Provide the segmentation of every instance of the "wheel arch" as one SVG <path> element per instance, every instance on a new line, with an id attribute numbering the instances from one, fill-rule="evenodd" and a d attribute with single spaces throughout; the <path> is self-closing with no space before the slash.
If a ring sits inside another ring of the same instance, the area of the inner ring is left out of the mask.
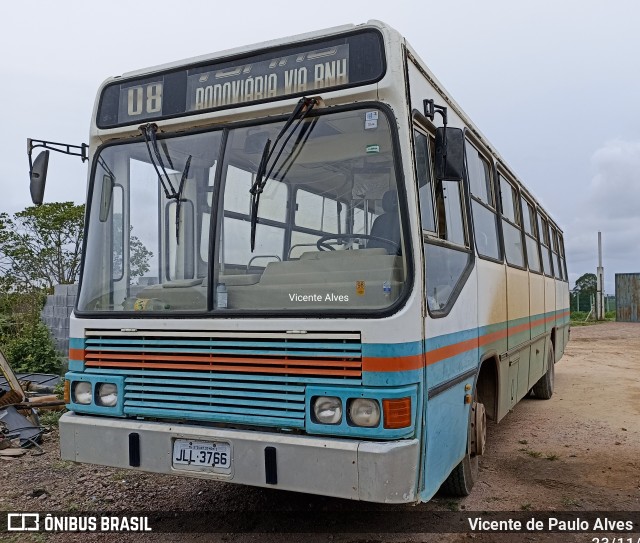
<path id="1" fill-rule="evenodd" d="M 490 420 L 497 421 L 498 416 L 499 396 L 499 359 L 496 352 L 485 353 L 485 355 L 480 359 L 479 368 L 476 380 L 476 389 L 478 402 L 484 404 L 487 416 Z"/>

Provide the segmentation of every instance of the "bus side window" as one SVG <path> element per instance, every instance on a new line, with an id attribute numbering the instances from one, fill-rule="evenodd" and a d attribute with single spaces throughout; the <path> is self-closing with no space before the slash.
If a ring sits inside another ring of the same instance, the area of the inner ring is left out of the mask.
<path id="1" fill-rule="evenodd" d="M 566 262 L 565 251 L 563 237 L 561 233 L 558 233 L 559 241 L 559 247 L 562 264 L 562 266 L 564 277 L 564 281 L 568 281 L 568 276 Z"/>
<path id="2" fill-rule="evenodd" d="M 549 276 L 553 276 L 553 270 L 551 256 L 549 236 L 548 224 L 545 218 L 538 212 L 539 240 L 540 240 L 543 269 L 545 275 Z"/>
<path id="3" fill-rule="evenodd" d="M 518 198 L 516 188 L 501 175 L 499 175 L 501 197 L 503 224 L 503 233 L 506 259 L 508 264 L 521 268 L 525 266 L 524 254 L 523 249 L 521 223 L 518 202 Z"/>
<path id="4" fill-rule="evenodd" d="M 497 216 L 493 186 L 491 179 L 491 169 L 489 163 L 469 141 L 465 139 L 465 149 L 468 177 L 470 190 L 474 232 L 477 251 L 480 256 L 486 257 L 496 260 L 501 260 L 497 223 Z"/>
<path id="5" fill-rule="evenodd" d="M 564 277 L 562 269 L 562 265 L 560 256 L 558 238 L 558 234 L 556 228 L 550 227 L 552 238 L 552 250 L 554 258 L 554 262 L 555 276 L 557 279 L 564 280 Z"/>
<path id="6" fill-rule="evenodd" d="M 418 183 L 421 222 L 423 230 L 434 232 L 436 231 L 434 211 L 433 192 L 433 185 L 431 179 L 431 172 L 428 147 L 428 140 L 427 136 L 415 130 L 415 164 Z"/>
<path id="7" fill-rule="evenodd" d="M 429 137 L 415 130 L 416 173 L 418 184 L 421 218 L 425 248 L 426 295 L 428 308 L 433 317 L 445 316 L 451 308 L 471 268 L 472 258 L 469 246 L 463 210 L 462 182 L 443 180 L 432 181 L 430 156 L 433 149 Z"/>
<path id="8" fill-rule="evenodd" d="M 535 209 L 531 203 L 526 198 L 522 197 L 521 200 L 522 211 L 528 262 L 530 271 L 537 273 L 541 273 L 541 263 L 539 253 L 536 214 Z"/>

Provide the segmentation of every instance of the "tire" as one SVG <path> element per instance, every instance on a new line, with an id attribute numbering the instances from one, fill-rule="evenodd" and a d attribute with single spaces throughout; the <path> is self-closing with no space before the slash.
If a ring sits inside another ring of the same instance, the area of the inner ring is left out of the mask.
<path id="1" fill-rule="evenodd" d="M 486 442 L 486 417 L 483 404 L 478 404 L 474 402 L 470 411 L 468 430 L 467 450 L 464 458 L 452 471 L 441 487 L 441 492 L 446 495 L 456 497 L 464 497 L 469 495 L 475 483 L 478 479 L 479 465 L 479 455 L 471 452 L 473 447 L 472 440 L 477 439 L 474 437 L 476 432 L 475 423 L 475 411 L 480 410 L 482 414 L 482 419 L 481 438 L 482 444 L 480 446 L 483 450 Z"/>
<path id="2" fill-rule="evenodd" d="M 548 370 L 535 384 L 532 389 L 536 398 L 547 400 L 551 398 L 554 390 L 555 370 L 555 364 L 553 343 L 549 342 L 549 347 L 547 357 Z"/>
<path id="3" fill-rule="evenodd" d="M 441 492 L 447 496 L 458 497 L 464 497 L 469 495 L 478 477 L 478 456 L 471 456 L 468 452 L 464 458 L 452 471 L 441 487 Z"/>

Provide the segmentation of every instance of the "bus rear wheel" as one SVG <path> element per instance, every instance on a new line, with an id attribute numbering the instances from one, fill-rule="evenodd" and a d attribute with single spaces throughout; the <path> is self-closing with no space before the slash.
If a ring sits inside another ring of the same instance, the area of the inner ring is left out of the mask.
<path id="1" fill-rule="evenodd" d="M 467 450 L 464 458 L 452 471 L 441 487 L 442 492 L 450 496 L 461 497 L 468 496 L 478 478 L 479 466 L 479 458 L 484 452 L 486 444 L 486 415 L 484 404 L 474 401 L 471 405 L 469 421 L 468 434 Z"/>
<path id="2" fill-rule="evenodd" d="M 549 345 L 547 357 L 548 370 L 535 384 L 532 389 L 535 396 L 537 398 L 546 400 L 551 398 L 554 390 L 555 368 L 554 348 L 552 343 L 549 341 Z"/>

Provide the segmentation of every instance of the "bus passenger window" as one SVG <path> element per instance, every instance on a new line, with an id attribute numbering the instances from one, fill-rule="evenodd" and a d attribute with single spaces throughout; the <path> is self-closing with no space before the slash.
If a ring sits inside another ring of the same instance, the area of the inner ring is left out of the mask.
<path id="1" fill-rule="evenodd" d="M 438 183 L 436 191 L 436 200 L 438 212 L 439 228 L 439 237 L 442 239 L 458 245 L 467 246 L 462 212 L 461 185 L 458 181 L 449 181 L 445 180 Z"/>
<path id="2" fill-rule="evenodd" d="M 555 277 L 558 279 L 564 280 L 558 241 L 558 234 L 555 228 L 551 227 L 552 243 L 552 250 L 554 258 L 553 262 L 554 262 Z"/>
<path id="3" fill-rule="evenodd" d="M 443 311 L 449 303 L 460 280 L 469 262 L 470 254 L 466 251 L 462 251 L 432 243 L 425 243 L 426 278 L 426 295 L 429 311 L 434 312 Z"/>
<path id="4" fill-rule="evenodd" d="M 564 245 L 563 237 L 561 233 L 558 234 L 559 242 L 559 247 L 564 281 L 568 281 L 568 276 L 567 272 L 565 252 Z"/>
<path id="5" fill-rule="evenodd" d="M 521 201 L 526 246 L 529 269 L 534 272 L 539 273 L 541 272 L 541 263 L 539 253 L 536 214 L 535 209 L 531 203 L 523 197 Z"/>
<path id="6" fill-rule="evenodd" d="M 495 199 L 491 181 L 491 170 L 488 162 L 468 140 L 465 143 L 468 176 L 471 196 L 474 232 L 477 251 L 479 255 L 497 260 L 501 259 L 497 226 L 497 214 L 495 208 Z"/>
<path id="7" fill-rule="evenodd" d="M 421 223 L 423 229 L 434 233 L 436 229 L 435 224 L 432 185 L 427 136 L 417 131 L 414 131 L 415 139 L 415 164 L 418 183 L 420 211 L 421 215 Z"/>
<path id="8" fill-rule="evenodd" d="M 465 272 L 470 269 L 472 254 L 470 250 L 463 207 L 463 184 L 459 181 L 437 179 L 434 184 L 435 212 L 431 217 L 437 237 L 425 236 L 425 257 L 426 297 L 428 308 L 432 316 L 439 317 L 445 316 L 454 303 L 466 277 Z M 422 212 L 424 229 L 424 211 L 430 209 L 423 204 L 429 201 L 430 190 L 420 191 L 420 201 Z M 429 141 L 416 138 L 416 143 Z"/>
<path id="9" fill-rule="evenodd" d="M 553 270 L 551 258 L 548 224 L 541 214 L 538 214 L 538 221 L 542 260 L 544 274 L 548 276 L 553 276 Z"/>
<path id="10" fill-rule="evenodd" d="M 503 223 L 503 231 L 506 260 L 508 264 L 519 267 L 525 266 L 520 215 L 518 205 L 518 199 L 515 187 L 508 182 L 502 175 L 499 175 L 501 196 Z"/>

